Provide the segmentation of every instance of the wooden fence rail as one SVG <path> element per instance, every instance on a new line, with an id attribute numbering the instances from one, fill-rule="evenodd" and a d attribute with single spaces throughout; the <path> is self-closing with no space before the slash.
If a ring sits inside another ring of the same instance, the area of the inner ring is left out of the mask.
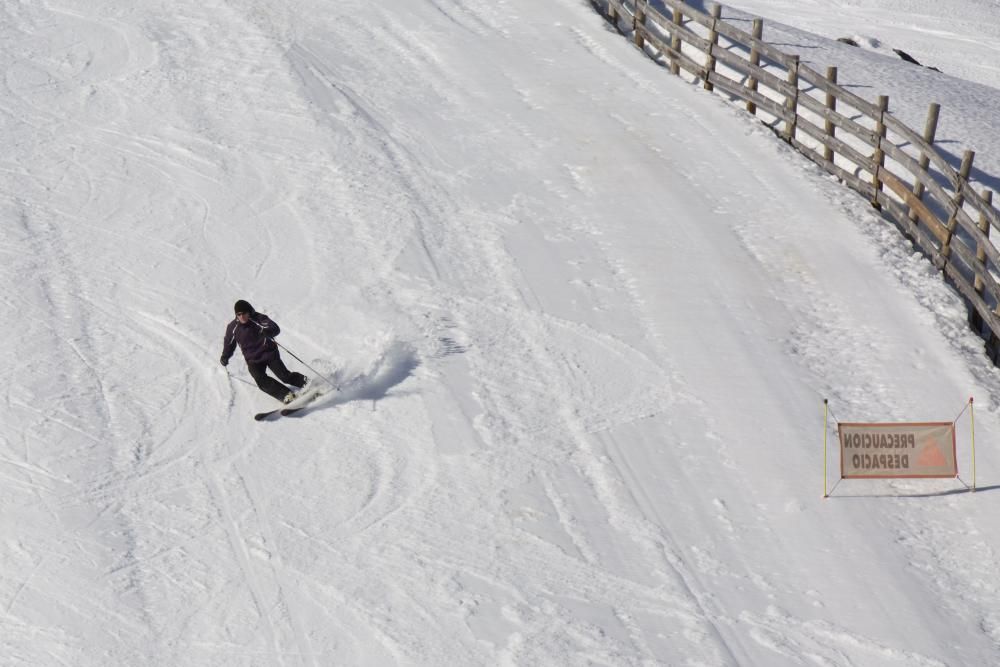
<path id="1" fill-rule="evenodd" d="M 939 105 L 931 103 L 923 133 L 910 128 L 891 113 L 888 97 L 880 96 L 876 102 L 867 101 L 838 84 L 836 67 L 821 73 L 801 62 L 799 58 L 762 41 L 763 21 L 755 18 L 751 34 L 721 18 L 721 5 L 711 4 L 707 14 L 679 0 L 657 0 L 672 13 L 667 17 L 644 0 L 591 0 L 592 4 L 623 34 L 631 34 L 634 43 L 651 57 L 668 65 L 674 74 L 686 73 L 705 87 L 744 102 L 747 109 L 800 152 L 866 198 L 893 221 L 946 276 L 968 302 L 972 327 L 987 340 L 987 350 L 995 363 L 1000 355 L 1000 253 L 990 237 L 992 229 L 1000 230 L 1000 210 L 993 206 L 993 192 L 978 192 L 968 183 L 975 153 L 966 150 L 957 169 L 934 144 Z"/>

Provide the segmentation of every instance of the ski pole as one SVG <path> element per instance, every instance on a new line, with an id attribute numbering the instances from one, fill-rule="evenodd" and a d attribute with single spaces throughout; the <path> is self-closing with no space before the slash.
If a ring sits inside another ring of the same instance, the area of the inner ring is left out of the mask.
<path id="1" fill-rule="evenodd" d="M 272 339 L 279 347 L 305 366 L 315 374 L 326 382 L 337 391 L 340 391 L 340 386 L 335 383 L 304 361 L 293 352 L 276 340 Z"/>
<path id="2" fill-rule="evenodd" d="M 257 386 L 241 377 L 232 374 L 227 367 L 226 369 L 227 375 L 230 379 L 234 379 L 249 385 L 252 386 Z"/>

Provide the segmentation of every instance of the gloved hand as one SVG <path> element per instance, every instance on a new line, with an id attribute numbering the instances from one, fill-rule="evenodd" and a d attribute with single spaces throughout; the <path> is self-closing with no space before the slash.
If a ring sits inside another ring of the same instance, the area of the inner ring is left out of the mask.
<path id="1" fill-rule="evenodd" d="M 220 362 L 222 366 L 227 366 L 229 361 L 230 360 L 226 357 L 224 356 L 220 358 Z"/>

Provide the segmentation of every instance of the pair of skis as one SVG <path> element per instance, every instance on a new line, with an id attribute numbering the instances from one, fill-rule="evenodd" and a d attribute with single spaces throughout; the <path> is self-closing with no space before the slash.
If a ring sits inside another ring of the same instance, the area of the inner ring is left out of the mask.
<path id="1" fill-rule="evenodd" d="M 292 401 L 281 408 L 258 413 L 254 415 L 254 419 L 258 421 L 263 421 L 280 416 L 290 416 L 302 410 L 319 397 L 326 392 L 323 388 L 318 387 L 308 389 Z"/>

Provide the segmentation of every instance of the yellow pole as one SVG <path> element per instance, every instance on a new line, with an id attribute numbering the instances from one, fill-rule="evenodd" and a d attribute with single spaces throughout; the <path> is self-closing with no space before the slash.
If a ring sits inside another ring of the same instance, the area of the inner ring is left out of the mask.
<path id="1" fill-rule="evenodd" d="M 971 428 L 972 456 L 972 492 L 975 492 L 976 488 L 976 469 L 975 446 L 975 432 L 974 409 L 974 398 L 971 396 L 969 402 L 970 406 Z"/>
<path id="2" fill-rule="evenodd" d="M 828 421 L 828 399 L 824 399 L 824 424 L 823 445 L 824 463 L 823 461 L 824 481 L 824 498 L 828 498 L 827 483 L 828 472 L 827 469 L 827 443 Z"/>

